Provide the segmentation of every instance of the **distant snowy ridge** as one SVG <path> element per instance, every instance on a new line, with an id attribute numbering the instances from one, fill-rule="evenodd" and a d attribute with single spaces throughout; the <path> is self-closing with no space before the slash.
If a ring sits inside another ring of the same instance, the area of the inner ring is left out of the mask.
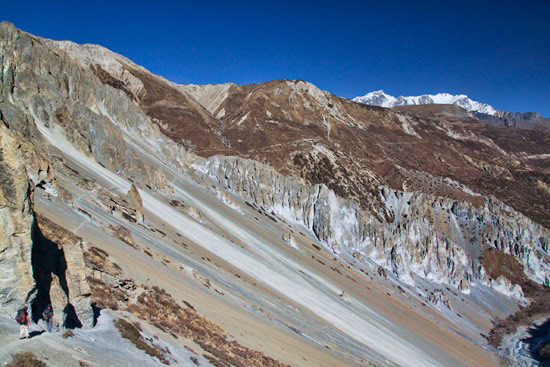
<path id="1" fill-rule="evenodd" d="M 353 101 L 369 105 L 374 105 L 389 108 L 396 106 L 414 105 L 423 104 L 452 104 L 457 105 L 469 111 L 482 113 L 494 116 L 497 112 L 493 107 L 487 104 L 478 102 L 471 99 L 467 96 L 462 94 L 458 95 L 454 95 L 446 93 L 440 93 L 433 95 L 429 94 L 417 96 L 403 96 L 395 97 L 387 94 L 382 90 L 367 93 L 366 95 L 353 98 Z"/>

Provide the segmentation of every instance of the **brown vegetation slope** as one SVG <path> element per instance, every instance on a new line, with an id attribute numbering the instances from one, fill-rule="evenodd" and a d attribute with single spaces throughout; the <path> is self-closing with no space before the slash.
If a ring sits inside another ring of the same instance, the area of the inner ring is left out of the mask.
<path id="1" fill-rule="evenodd" d="M 424 192 L 480 204 L 481 198 L 469 195 L 441 179 L 448 177 L 483 195 L 493 195 L 543 225 L 550 225 L 550 145 L 550 134 L 533 131 L 486 125 L 474 119 L 472 115 L 445 105 L 422 107 L 431 111 L 397 111 L 356 103 L 320 90 L 309 83 L 298 80 L 279 80 L 249 85 L 177 86 L 153 75 L 125 67 L 144 83 L 144 89 L 136 97 L 142 107 L 167 135 L 191 148 L 205 158 L 217 154 L 236 155 L 270 164 L 281 173 L 300 176 L 312 184 L 323 183 L 343 197 L 357 200 L 364 208 L 376 209 L 378 200 L 377 185 L 386 184 L 393 188 Z"/>
<path id="2" fill-rule="evenodd" d="M 550 289 L 527 278 L 523 270 L 523 266 L 512 256 L 494 248 L 488 248 L 484 250 L 483 259 L 483 265 L 490 277 L 496 279 L 500 276 L 507 278 L 514 284 L 519 284 L 524 292 L 525 296 L 530 299 L 529 305 L 520 307 L 520 310 L 504 319 L 497 320 L 487 339 L 492 346 L 499 347 L 503 336 L 514 332 L 518 326 L 526 325 L 530 325 L 536 320 L 541 318 L 550 316 Z"/>

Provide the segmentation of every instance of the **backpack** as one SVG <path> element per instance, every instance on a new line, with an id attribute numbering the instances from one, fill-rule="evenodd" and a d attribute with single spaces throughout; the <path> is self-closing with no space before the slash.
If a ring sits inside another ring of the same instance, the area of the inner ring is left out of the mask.
<path id="1" fill-rule="evenodd" d="M 20 325 L 24 325 L 26 323 L 26 319 L 25 310 L 21 308 L 17 312 L 16 319 L 15 317 L 16 322 L 20 324 Z"/>
<path id="2" fill-rule="evenodd" d="M 53 316 L 53 312 L 51 307 L 49 306 L 43 311 L 43 315 L 42 315 L 44 320 L 48 320 Z"/>

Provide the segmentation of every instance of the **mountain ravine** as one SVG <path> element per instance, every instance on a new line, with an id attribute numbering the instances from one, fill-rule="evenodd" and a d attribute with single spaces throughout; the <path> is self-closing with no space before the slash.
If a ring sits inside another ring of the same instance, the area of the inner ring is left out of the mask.
<path id="1" fill-rule="evenodd" d="M 100 46 L 44 39 L 27 33 L 4 21 L 0 26 L 0 304 L 0 361 L 8 362 L 17 351 L 29 350 L 51 366 L 95 365 L 306 366 L 462 366 L 537 365 L 537 357 L 520 338 L 522 328 L 548 317 L 550 274 L 550 135 L 544 132 L 485 124 L 457 107 L 430 105 L 399 109 L 368 106 L 338 97 L 301 80 L 278 80 L 250 85 L 177 85 Z M 14 313 L 24 303 L 30 305 L 33 331 L 40 331 L 42 310 L 51 302 L 60 331 L 18 341 Z M 63 328 L 73 330 L 73 335 L 63 338 Z"/>

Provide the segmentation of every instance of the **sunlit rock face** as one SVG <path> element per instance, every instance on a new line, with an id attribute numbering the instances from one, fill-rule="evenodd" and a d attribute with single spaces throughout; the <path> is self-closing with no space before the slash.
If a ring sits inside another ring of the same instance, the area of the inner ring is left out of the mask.
<path id="1" fill-rule="evenodd" d="M 1 124 L 0 129 L 0 152 L 1 156 L 0 167 L 0 272 L 0 304 L 8 310 L 13 312 L 24 303 L 27 294 L 32 288 L 34 283 L 31 262 L 31 253 L 32 245 L 31 230 L 34 220 L 30 198 L 31 189 L 25 168 L 19 141 Z"/>
<path id="2" fill-rule="evenodd" d="M 71 319 L 69 323 L 76 322 L 79 326 L 91 324 L 92 314 L 90 299 L 90 290 L 86 280 L 88 273 L 83 261 L 82 240 L 44 218 L 38 221 L 35 216 L 31 199 L 34 182 L 28 179 L 29 174 L 25 165 L 28 156 L 36 158 L 36 151 L 16 138 L 3 124 L 0 128 L 0 146 L 2 154 L 1 166 L 2 170 L 1 200 L 2 204 L 0 219 L 2 223 L 0 235 L 0 271 L 3 275 L 0 282 L 0 301 L 7 310 L 13 312 L 24 304 L 30 304 L 32 317 L 39 320 L 43 309 L 49 303 L 53 304 L 54 311 L 58 316 L 57 320 L 61 325 L 67 321 L 66 314 L 70 311 Z M 42 184 L 47 179 L 54 179 L 44 174 L 38 174 L 42 179 L 37 184 Z M 39 163 L 35 160 L 27 166 L 29 171 Z"/>
<path id="3" fill-rule="evenodd" d="M 537 224 L 493 198 L 487 200 L 483 206 L 475 207 L 471 204 L 420 193 L 397 191 L 381 185 L 379 193 L 381 204 L 380 214 L 376 216 L 362 210 L 355 202 L 340 198 L 324 185 L 307 186 L 302 180 L 281 175 L 269 167 L 253 161 L 236 158 L 213 157 L 193 166 L 200 172 L 215 180 L 229 191 L 267 211 L 271 211 L 310 230 L 333 252 L 342 256 L 350 256 L 358 252 L 394 273 L 399 279 L 408 283 L 414 283 L 414 274 L 423 278 L 451 285 L 465 292 L 469 292 L 470 282 L 475 279 L 487 283 L 480 257 L 485 247 L 495 247 L 518 258 L 530 278 L 540 283 L 549 284 L 549 265 L 544 255 L 547 250 L 548 230 Z M 386 217 L 388 221 L 378 221 L 377 217 Z"/>
<path id="4" fill-rule="evenodd" d="M 93 99 L 88 91 L 99 86 L 90 81 L 88 88 L 81 88 L 82 75 L 69 59 L 52 53 L 38 45 L 39 41 L 3 22 L 0 28 L 0 48 L 2 52 L 2 77 L 0 102 L 2 167 L 2 233 L 1 246 L 2 296 L 0 302 L 10 311 L 29 303 L 33 319 L 37 322 L 48 302 L 53 305 L 57 323 L 70 327 L 91 325 L 92 317 L 89 288 L 86 280 L 87 270 L 84 264 L 82 240 L 45 218 L 37 221 L 32 204 L 32 193 L 35 186 L 53 196 L 70 202 L 72 198 L 63 196 L 67 192 L 57 186 L 54 173 L 55 157 L 49 156 L 50 152 L 34 122 L 38 121 L 52 130 L 63 129 L 72 143 L 89 153 L 91 135 L 86 134 L 95 129 L 87 124 L 91 121 L 97 121 L 89 109 L 73 100 L 88 101 Z M 117 158 L 116 148 L 121 142 L 115 143 L 108 138 L 109 149 L 104 146 L 99 151 L 108 152 L 110 158 L 104 163 L 115 162 Z M 121 137 L 101 124 L 97 131 L 116 139 Z M 102 159 L 106 154 L 97 155 Z"/>

